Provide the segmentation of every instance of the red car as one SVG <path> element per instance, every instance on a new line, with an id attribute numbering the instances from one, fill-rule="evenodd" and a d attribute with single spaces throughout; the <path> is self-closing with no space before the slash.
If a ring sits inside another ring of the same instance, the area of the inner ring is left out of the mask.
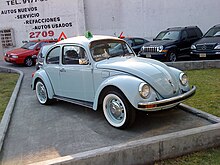
<path id="1" fill-rule="evenodd" d="M 34 40 L 27 43 L 20 48 L 19 48 L 6 52 L 4 59 L 7 62 L 17 64 L 24 64 L 24 65 L 29 67 L 35 64 L 38 53 L 39 52 L 41 47 L 49 43 L 55 43 L 58 41 L 56 40 Z"/>

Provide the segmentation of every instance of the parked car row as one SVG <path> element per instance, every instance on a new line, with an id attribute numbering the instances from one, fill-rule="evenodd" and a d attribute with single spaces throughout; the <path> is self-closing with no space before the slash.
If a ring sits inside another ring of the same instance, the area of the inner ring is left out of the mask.
<path id="1" fill-rule="evenodd" d="M 162 61 L 169 61 L 173 62 L 182 57 L 190 57 L 190 59 L 214 59 L 220 57 L 220 25 L 215 25 L 210 29 L 203 35 L 199 27 L 195 26 L 181 27 L 169 28 L 161 32 L 154 38 L 152 42 L 145 43 L 138 54 L 138 56 L 143 57 L 156 59 Z"/>
<path id="2" fill-rule="evenodd" d="M 120 36 L 120 38 L 125 40 L 139 57 L 150 58 L 156 59 L 162 61 L 169 61 L 173 62 L 179 59 L 184 57 L 188 57 L 188 59 L 203 59 L 220 58 L 220 24 L 213 26 L 203 37 L 203 34 L 199 27 L 196 26 L 180 27 L 169 28 L 165 30 L 160 32 L 153 40 L 154 41 L 149 41 L 143 38 L 137 37 L 126 37 Z M 35 65 L 38 54 L 39 54 L 39 63 L 38 61 L 36 67 L 38 70 L 40 65 L 41 65 L 44 54 L 49 47 L 44 48 L 44 50 L 40 51 L 41 47 L 48 44 L 53 44 L 57 42 L 57 40 L 35 40 L 27 43 L 20 48 L 9 51 L 5 54 L 4 60 L 7 62 L 17 64 L 23 64 L 26 66 L 30 66 Z"/>

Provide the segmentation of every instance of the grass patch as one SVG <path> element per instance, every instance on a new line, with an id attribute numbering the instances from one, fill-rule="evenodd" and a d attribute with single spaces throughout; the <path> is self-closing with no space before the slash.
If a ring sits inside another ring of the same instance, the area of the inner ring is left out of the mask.
<path id="1" fill-rule="evenodd" d="M 9 101 L 12 93 L 13 91 L 19 76 L 18 74 L 10 73 L 0 73 L 0 104 L 1 102 L 0 107 L 0 121 L 2 117 Z"/>
<path id="2" fill-rule="evenodd" d="M 191 98 L 185 102 L 184 103 L 188 105 L 214 115 L 220 117 L 220 69 L 207 69 L 205 70 L 198 70 L 188 71 L 186 72 L 189 78 L 190 83 L 191 85 L 195 85 L 197 88 L 196 94 Z"/>
<path id="3" fill-rule="evenodd" d="M 189 80 L 191 85 L 195 85 L 197 88 L 196 94 L 193 97 L 183 103 L 214 115 L 220 117 L 220 69 L 207 69 L 205 70 L 196 70 L 188 71 L 186 72 L 189 78 Z M 214 149 L 212 149 L 214 148 L 203 151 L 197 152 L 180 157 L 173 159 L 166 160 L 155 163 L 155 165 L 219 165 L 220 163 L 220 147 Z"/>

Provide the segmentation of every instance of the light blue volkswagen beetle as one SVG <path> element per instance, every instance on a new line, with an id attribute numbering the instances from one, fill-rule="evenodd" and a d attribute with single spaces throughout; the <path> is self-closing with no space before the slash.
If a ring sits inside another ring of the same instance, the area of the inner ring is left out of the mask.
<path id="1" fill-rule="evenodd" d="M 166 66 L 165 64 L 155 60 L 142 58 L 137 57 L 128 44 L 123 40 L 115 37 L 96 35 L 87 35 L 66 39 L 57 43 L 50 48 L 46 54 L 42 68 L 35 72 L 32 79 L 32 89 L 36 91 L 37 100 L 42 104 L 48 104 L 55 99 L 62 100 L 80 105 L 97 110 L 98 108 L 102 109 L 105 117 L 110 125 L 117 128 L 123 129 L 131 126 L 135 119 L 136 110 L 147 111 L 157 111 L 171 108 L 178 105 L 182 101 L 194 95 L 196 90 L 194 85 L 191 89 L 188 83 L 187 76 L 181 71 L 171 67 Z"/>

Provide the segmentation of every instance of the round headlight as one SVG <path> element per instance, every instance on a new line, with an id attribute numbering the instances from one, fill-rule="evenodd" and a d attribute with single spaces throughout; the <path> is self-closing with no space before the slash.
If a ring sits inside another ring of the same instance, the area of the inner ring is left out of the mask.
<path id="1" fill-rule="evenodd" d="M 160 52 L 163 50 L 163 46 L 159 46 L 158 49 L 159 53 Z"/>
<path id="2" fill-rule="evenodd" d="M 144 83 L 141 83 L 139 86 L 139 92 L 141 97 L 145 99 L 147 98 L 150 92 L 150 88 L 148 84 Z"/>
<path id="3" fill-rule="evenodd" d="M 188 83 L 188 79 L 186 74 L 185 73 L 181 73 L 180 76 L 180 81 L 182 85 L 187 85 Z"/>
<path id="4" fill-rule="evenodd" d="M 196 47 L 195 45 L 191 45 L 191 48 L 192 50 L 197 48 Z"/>

